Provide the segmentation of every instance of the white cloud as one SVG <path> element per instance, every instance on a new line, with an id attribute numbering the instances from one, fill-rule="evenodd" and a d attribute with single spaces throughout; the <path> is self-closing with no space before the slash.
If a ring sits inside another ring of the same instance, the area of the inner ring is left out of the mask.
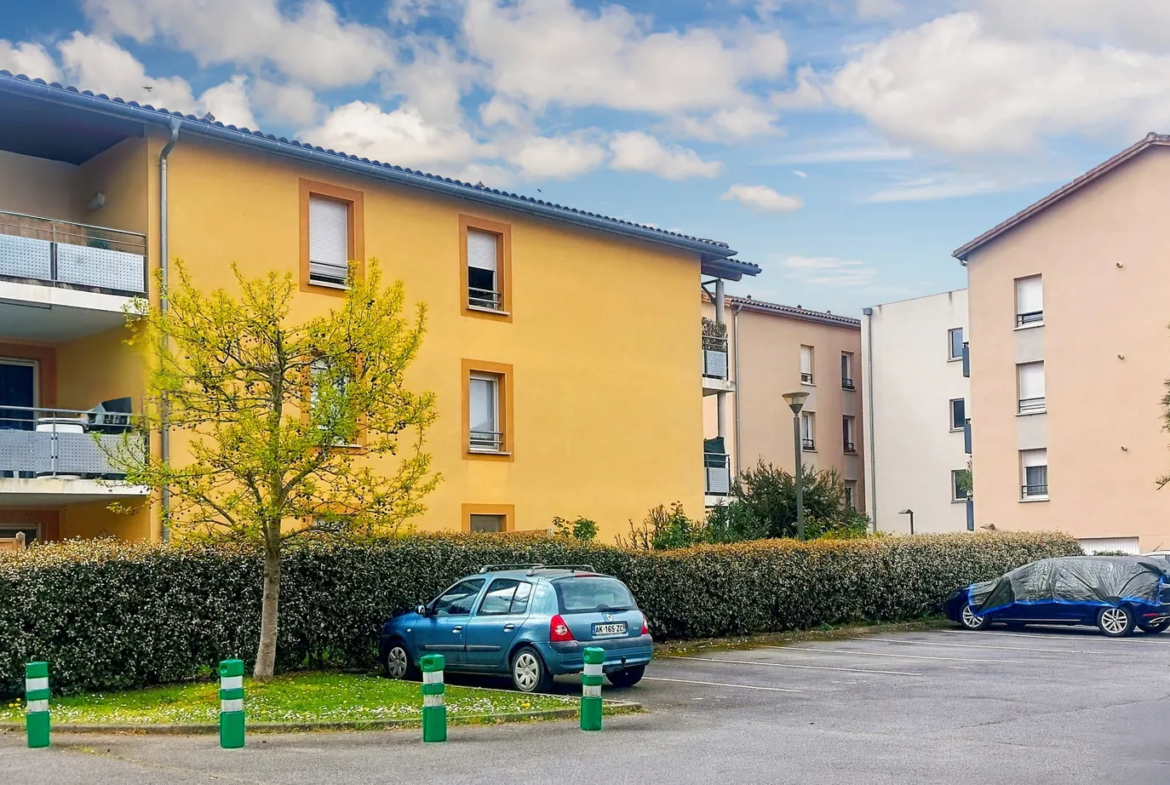
<path id="1" fill-rule="evenodd" d="M 29 42 L 13 42 L 0 38 L 0 70 L 6 70 L 14 74 L 23 74 L 33 78 L 40 78 L 50 82 L 59 81 L 60 73 L 52 57 L 42 45 Z"/>
<path id="2" fill-rule="evenodd" d="M 408 63 L 403 63 L 387 74 L 385 87 L 388 94 L 405 96 L 406 104 L 416 109 L 428 122 L 440 124 L 459 124 L 463 118 L 461 100 L 465 91 L 471 87 L 477 69 L 475 65 L 461 58 L 451 43 L 441 39 L 416 39 L 411 39 L 413 59 Z"/>
<path id="3" fill-rule="evenodd" d="M 65 71 L 71 83 L 80 88 L 188 113 L 195 112 L 198 107 L 189 83 L 180 77 L 155 78 L 147 76 L 144 66 L 127 51 L 106 38 L 74 31 L 72 36 L 58 45 Z"/>
<path id="4" fill-rule="evenodd" d="M 526 119 L 526 113 L 520 105 L 506 98 L 496 95 L 479 107 L 480 118 L 484 125 L 489 127 L 501 124 L 516 126 L 522 125 Z"/>
<path id="5" fill-rule="evenodd" d="M 295 13 L 285 16 L 277 0 L 201 0 L 197 2 L 176 2 L 172 0 L 84 0 L 83 8 L 99 33 L 128 36 L 142 44 L 159 38 L 193 54 L 202 65 L 229 63 L 257 67 L 269 63 L 294 80 L 309 85 L 332 87 L 365 83 L 377 73 L 394 65 L 394 47 L 382 30 L 340 19 L 334 6 L 326 0 L 308 0 L 295 6 Z"/>
<path id="6" fill-rule="evenodd" d="M 719 110 L 704 118 L 687 117 L 681 118 L 674 123 L 674 130 L 681 135 L 706 141 L 737 141 L 756 136 L 772 134 L 778 131 L 772 124 L 776 118 L 773 113 L 751 106 L 742 106 L 733 108 Z"/>
<path id="7" fill-rule="evenodd" d="M 409 26 L 415 24 L 420 18 L 430 16 L 434 14 L 439 3 L 435 0 L 390 0 L 387 10 L 387 18 L 393 23 Z"/>
<path id="8" fill-rule="evenodd" d="M 1166 51 L 1170 46 L 1170 5 L 1161 0 L 1008 0 L 976 0 L 975 6 L 994 32 L 1026 37 L 1051 33 L 1068 34 L 1103 43 L 1152 51 Z"/>
<path id="9" fill-rule="evenodd" d="M 266 117 L 270 116 L 275 120 L 305 126 L 315 122 L 321 111 L 321 107 L 313 91 L 302 85 L 292 84 L 278 84 L 262 79 L 255 79 L 252 86 L 252 93 L 256 103 L 262 108 Z"/>
<path id="10" fill-rule="evenodd" d="M 738 201 L 756 212 L 763 213 L 783 213 L 792 212 L 800 209 L 805 205 L 801 197 L 781 194 L 771 188 L 761 185 L 736 184 L 732 186 L 719 198 L 723 201 Z"/>
<path id="11" fill-rule="evenodd" d="M 801 66 L 796 73 L 796 87 L 788 91 L 771 93 L 767 102 L 773 107 L 779 109 L 809 109 L 824 105 L 827 101 L 820 79 L 810 66 Z"/>
<path id="12" fill-rule="evenodd" d="M 1041 137 L 1061 134 L 1137 136 L 1150 128 L 1170 124 L 1170 57 L 1106 47 L 1094 48 L 1048 38 L 1025 40 L 991 32 L 977 13 L 961 13 L 943 17 L 913 29 L 895 32 L 882 41 L 860 48 L 836 75 L 829 92 L 836 103 L 859 113 L 891 137 L 956 153 L 1021 153 L 1033 149 Z"/>
<path id="13" fill-rule="evenodd" d="M 603 147 L 580 136 L 561 136 L 557 137 L 531 137 L 523 140 L 507 157 L 509 161 L 518 167 L 526 178 L 538 180 L 549 179 L 566 179 L 583 174 L 601 165 L 606 155 Z"/>
<path id="14" fill-rule="evenodd" d="M 806 172 L 799 170 L 792 170 L 792 174 L 797 177 L 801 179 L 807 179 L 808 175 Z"/>
<path id="15" fill-rule="evenodd" d="M 208 89 L 200 97 L 199 103 L 204 110 L 211 113 L 216 120 L 225 124 L 255 130 L 259 127 L 251 111 L 247 87 L 247 78 L 241 75 L 236 75 L 226 82 Z"/>
<path id="16" fill-rule="evenodd" d="M 820 164 L 874 162 L 902 160 L 910 160 L 914 153 L 908 148 L 879 143 L 854 146 L 845 145 L 780 156 L 771 162 L 782 164 Z"/>
<path id="17" fill-rule="evenodd" d="M 872 282 L 878 273 L 877 269 L 868 263 L 862 261 L 841 259 L 834 257 L 817 257 L 789 256 L 782 260 L 783 267 L 787 270 L 786 277 L 797 280 L 806 285 L 836 287 L 864 286 Z"/>
<path id="18" fill-rule="evenodd" d="M 616 133 L 610 142 L 610 149 L 614 156 L 609 166 L 614 170 L 651 173 L 670 180 L 680 180 L 692 177 L 715 177 L 722 171 L 722 164 L 718 161 L 704 161 L 695 151 L 677 146 L 664 146 L 654 137 L 642 132 L 635 131 Z"/>
<path id="19" fill-rule="evenodd" d="M 950 172 L 906 179 L 892 186 L 880 189 L 869 196 L 866 201 L 872 203 L 882 203 L 938 200 L 976 195 L 1008 190 L 1012 187 L 984 177 Z"/>
<path id="20" fill-rule="evenodd" d="M 897 16 L 905 12 L 905 6 L 898 0 L 857 0 L 857 12 L 860 17 L 866 19 L 883 19 Z"/>
<path id="21" fill-rule="evenodd" d="M 409 168 L 427 168 L 436 167 L 449 172 L 478 158 L 491 155 L 491 151 L 480 144 L 463 129 L 433 125 L 425 121 L 415 108 L 401 108 L 387 113 L 374 104 L 356 100 L 331 111 L 319 126 L 301 131 L 301 138 L 320 146 Z"/>
<path id="22" fill-rule="evenodd" d="M 489 66 L 489 87 L 503 96 L 538 109 L 554 103 L 572 107 L 597 106 L 665 114 L 716 109 L 745 103 L 744 83 L 758 79 L 776 79 L 786 75 L 787 45 L 777 33 L 745 27 L 724 31 L 693 27 L 684 31 L 648 32 L 648 21 L 617 5 L 605 5 L 596 13 L 576 8 L 569 0 L 523 0 L 501 7 L 496 0 L 467 0 L 462 28 L 471 54 Z"/>

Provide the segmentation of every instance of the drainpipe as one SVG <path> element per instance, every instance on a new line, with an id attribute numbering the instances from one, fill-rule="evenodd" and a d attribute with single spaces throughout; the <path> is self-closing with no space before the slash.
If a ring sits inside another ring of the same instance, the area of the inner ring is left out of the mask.
<path id="1" fill-rule="evenodd" d="M 735 386 L 733 391 L 735 409 L 734 418 L 734 467 L 736 474 L 732 476 L 738 477 L 741 466 L 740 415 L 740 403 L 739 399 L 740 383 L 740 358 L 738 332 L 738 318 L 742 306 L 736 304 L 733 309 L 732 336 L 734 347 L 733 365 Z"/>
<path id="2" fill-rule="evenodd" d="M 721 325 L 725 324 L 724 304 L 725 306 L 724 281 L 721 277 L 715 281 L 715 303 L 716 323 Z M 717 408 L 717 423 L 718 435 L 721 439 L 726 437 L 726 393 L 721 391 L 716 394 Z"/>
<path id="3" fill-rule="evenodd" d="M 872 324 L 873 308 L 863 308 L 866 326 L 866 341 L 869 351 L 865 353 L 866 374 L 868 378 L 864 380 L 866 398 L 868 402 L 868 415 L 865 419 L 868 427 L 868 480 L 867 486 L 870 515 L 873 533 L 878 533 L 878 522 L 876 492 L 876 450 L 874 416 L 874 389 L 873 364 L 874 346 L 872 336 Z"/>
<path id="4" fill-rule="evenodd" d="M 169 309 L 169 299 L 168 295 L 169 277 L 168 199 L 168 157 L 178 141 L 181 122 L 178 118 L 172 118 L 169 123 L 170 138 L 161 151 L 159 159 L 160 188 L 160 310 L 165 315 Z M 161 403 L 160 453 L 163 464 L 169 464 L 170 456 L 170 444 L 168 420 L 168 404 L 165 397 Z M 167 522 L 171 505 L 171 495 L 169 487 L 164 486 L 161 493 L 162 517 L 161 540 L 166 543 L 170 538 L 170 530 Z"/>

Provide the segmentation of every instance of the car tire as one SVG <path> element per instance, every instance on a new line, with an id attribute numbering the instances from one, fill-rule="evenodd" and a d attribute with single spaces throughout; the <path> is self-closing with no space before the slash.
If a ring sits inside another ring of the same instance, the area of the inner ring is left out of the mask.
<path id="1" fill-rule="evenodd" d="M 419 676 L 419 671 L 404 643 L 396 640 L 391 643 L 387 650 L 386 656 L 383 660 L 383 668 L 384 674 L 387 678 L 397 680 L 417 680 Z"/>
<path id="2" fill-rule="evenodd" d="M 616 688 L 627 688 L 635 685 L 642 680 L 645 672 L 645 665 L 640 666 L 631 667 L 609 673 L 607 677 L 611 685 Z"/>
<path id="3" fill-rule="evenodd" d="M 1102 633 L 1109 637 L 1123 637 L 1131 634 L 1135 625 L 1135 618 L 1133 613 L 1124 607 L 1106 607 L 1099 612 L 1097 618 L 1097 626 Z"/>
<path id="4" fill-rule="evenodd" d="M 1170 628 L 1170 620 L 1150 625 L 1138 625 L 1142 631 L 1148 634 L 1159 634 Z"/>
<path id="5" fill-rule="evenodd" d="M 968 604 L 963 606 L 959 616 L 959 620 L 960 626 L 964 629 L 972 631 L 977 631 L 985 629 L 990 626 L 991 622 L 990 618 L 985 615 L 981 616 L 975 613 L 971 606 Z"/>
<path id="6" fill-rule="evenodd" d="M 510 665 L 510 673 L 515 689 L 523 693 L 545 693 L 551 691 L 553 684 L 553 677 L 545 665 L 538 651 L 530 646 L 525 646 L 516 651 L 512 658 Z"/>

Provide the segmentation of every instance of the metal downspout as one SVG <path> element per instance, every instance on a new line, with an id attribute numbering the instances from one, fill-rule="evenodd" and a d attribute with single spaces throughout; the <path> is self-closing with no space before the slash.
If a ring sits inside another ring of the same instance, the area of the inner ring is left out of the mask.
<path id="1" fill-rule="evenodd" d="M 878 522 L 876 492 L 876 451 L 874 417 L 874 390 L 873 361 L 874 347 L 872 337 L 872 326 L 873 308 L 863 308 L 863 314 L 866 324 L 866 340 L 869 351 L 865 353 L 866 374 L 868 378 L 864 381 L 869 413 L 867 418 L 868 442 L 868 481 L 867 485 L 868 505 L 870 512 L 872 531 L 876 534 L 878 530 Z"/>
<path id="2" fill-rule="evenodd" d="M 735 442 L 734 451 L 734 477 L 738 477 L 741 470 L 740 411 L 739 393 L 740 389 L 740 360 L 738 333 L 738 322 L 741 306 L 737 304 L 733 309 L 732 337 L 734 344 L 734 350 L 733 363 L 735 384 L 733 393 L 734 399 L 734 438 Z"/>
<path id="3" fill-rule="evenodd" d="M 159 160 L 160 182 L 160 310 L 165 315 L 169 309 L 169 299 L 168 295 L 169 277 L 168 197 L 168 157 L 177 143 L 181 124 L 180 119 L 174 118 L 169 121 L 170 138 L 161 151 Z M 170 444 L 168 420 L 168 405 L 165 397 L 161 403 L 160 456 L 163 464 L 169 464 L 170 454 Z M 171 502 L 169 486 L 164 486 L 161 492 L 162 518 L 161 538 L 164 543 L 170 540 L 170 529 L 168 523 Z"/>

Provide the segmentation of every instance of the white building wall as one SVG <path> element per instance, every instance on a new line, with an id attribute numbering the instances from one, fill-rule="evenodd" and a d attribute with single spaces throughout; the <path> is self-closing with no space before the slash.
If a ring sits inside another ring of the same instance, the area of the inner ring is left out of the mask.
<path id="1" fill-rule="evenodd" d="M 952 471 L 967 468 L 963 431 L 951 431 L 950 400 L 962 397 L 967 403 L 966 417 L 971 418 L 969 380 L 962 374 L 962 361 L 949 359 L 948 329 L 967 328 L 967 290 L 955 291 L 867 308 L 862 320 L 862 358 L 866 483 L 870 490 L 869 511 L 879 532 L 909 533 L 909 517 L 899 511 L 913 509 L 916 533 L 966 531 L 966 508 L 963 502 L 952 501 Z"/>

